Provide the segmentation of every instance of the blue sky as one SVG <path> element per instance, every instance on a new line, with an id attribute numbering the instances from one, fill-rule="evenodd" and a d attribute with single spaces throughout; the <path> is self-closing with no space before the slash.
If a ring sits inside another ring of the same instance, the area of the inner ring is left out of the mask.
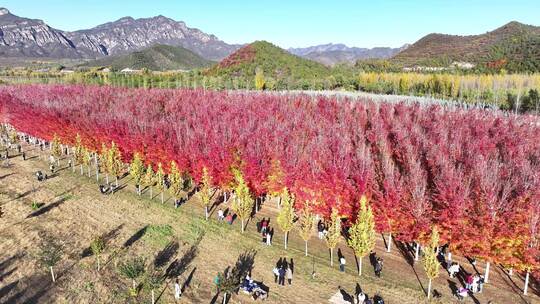
<path id="1" fill-rule="evenodd" d="M 414 42 L 426 34 L 433 32 L 455 34 L 479 34 L 496 28 L 513 20 L 540 26 L 540 0 L 355 0 L 288 0 L 277 1 L 263 0 L 194 0 L 190 1 L 172 0 L 168 1 L 154 0 L 35 0 L 2 0 L 0 6 L 6 7 L 14 14 L 25 17 L 41 19 L 53 27 L 65 30 L 74 30 L 88 28 L 126 16 L 131 16 L 136 18 L 162 15 L 186 22 L 188 26 L 195 27 L 212 34 L 229 43 L 247 43 L 257 40 L 267 40 L 283 47 L 307 46 L 332 42 L 361 47 L 390 46 L 395 47 Z"/>

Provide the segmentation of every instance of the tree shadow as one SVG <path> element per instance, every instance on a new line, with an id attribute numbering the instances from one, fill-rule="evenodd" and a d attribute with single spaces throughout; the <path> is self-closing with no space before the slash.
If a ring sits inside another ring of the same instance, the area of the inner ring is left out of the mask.
<path id="1" fill-rule="evenodd" d="M 25 277 L 19 281 L 25 281 L 25 286 L 21 288 L 21 290 L 16 293 L 8 298 L 3 303 L 31 303 L 50 302 L 48 301 L 40 301 L 40 299 L 48 293 L 51 289 L 51 285 L 52 280 L 48 279 L 48 274 L 41 274 L 39 275 L 34 275 L 29 277 Z M 11 292 L 19 289 L 18 285 L 19 280 L 6 286 L 9 290 L 2 288 L 2 291 L 0 291 L 0 299 L 7 296 Z M 27 286 L 31 286 L 31 288 L 27 288 Z"/>
<path id="2" fill-rule="evenodd" d="M 422 283 L 414 266 L 414 258 L 412 254 L 411 253 L 409 246 L 405 244 L 402 242 L 396 241 L 395 244 L 398 249 L 407 262 L 411 267 L 417 279 L 417 280 L 421 287 L 424 293 L 426 294 L 427 292 Z"/>
<path id="3" fill-rule="evenodd" d="M 193 278 L 195 272 L 197 268 L 198 267 L 194 267 L 183 284 L 181 288 L 182 293 L 184 293 L 185 289 L 189 286 Z"/>
<path id="4" fill-rule="evenodd" d="M 25 256 L 27 254 L 23 253 L 20 252 L 13 255 L 0 263 L 0 272 L 2 272 L 6 269 L 17 260 Z"/>
<path id="5" fill-rule="evenodd" d="M 39 216 L 44 214 L 59 206 L 64 203 L 67 199 L 64 197 L 61 198 L 50 204 L 37 210 L 30 214 L 26 217 L 27 219 L 30 218 Z"/>
<path id="6" fill-rule="evenodd" d="M 0 289 L 0 300 L 5 297 L 9 295 L 11 291 L 15 289 L 19 283 L 21 281 L 17 280 L 4 286 L 1 288 Z M 5 303 L 9 303 L 7 300 Z"/>
<path id="7" fill-rule="evenodd" d="M 16 173 L 10 173 L 0 176 L 0 180 L 2 180 L 6 178 L 15 174 Z"/>
<path id="8" fill-rule="evenodd" d="M 179 243 L 176 241 L 172 241 L 167 244 L 156 256 L 154 260 L 154 265 L 156 268 L 160 268 L 166 265 L 171 259 L 171 258 L 177 254 L 179 247 Z"/>
<path id="9" fill-rule="evenodd" d="M 123 245 L 123 248 L 127 248 L 130 247 L 141 238 L 145 235 L 145 234 L 147 230 L 148 226 L 148 224 L 140 229 L 127 240 L 125 242 Z"/>
<path id="10" fill-rule="evenodd" d="M 196 245 L 192 245 L 184 254 L 180 259 L 175 259 L 169 266 L 165 272 L 165 277 L 171 279 L 182 275 L 189 265 L 194 260 L 198 253 L 198 244 Z"/>
<path id="11" fill-rule="evenodd" d="M 10 270 L 5 272 L 0 273 L 0 282 L 1 282 L 10 275 L 18 269 L 18 267 L 15 267 Z"/>

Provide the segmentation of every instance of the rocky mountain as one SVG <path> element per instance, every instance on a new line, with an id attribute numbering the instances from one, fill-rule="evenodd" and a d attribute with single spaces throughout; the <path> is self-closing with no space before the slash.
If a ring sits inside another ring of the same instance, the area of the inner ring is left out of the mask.
<path id="1" fill-rule="evenodd" d="M 454 61 L 464 61 L 488 66 L 493 65 L 509 65 L 514 70 L 518 70 L 525 66 L 531 65 L 540 67 L 540 27 L 522 24 L 514 21 L 492 31 L 478 35 L 463 36 L 432 33 L 422 38 L 405 50 L 394 56 L 391 60 L 407 65 L 444 65 Z"/>
<path id="2" fill-rule="evenodd" d="M 113 22 L 106 23 L 90 29 L 68 32 L 52 28 L 40 20 L 28 19 L 11 14 L 7 9 L 0 8 L 0 55 L 14 57 L 83 58 L 94 58 L 112 55 L 125 54 L 146 48 L 156 44 L 164 44 L 183 47 L 192 51 L 207 59 L 217 60 L 225 57 L 239 48 L 239 45 L 230 45 L 220 40 L 216 36 L 207 34 L 195 28 L 190 28 L 183 22 L 160 16 L 149 18 L 134 19 L 130 17 L 125 17 Z"/>
<path id="3" fill-rule="evenodd" d="M 115 70 L 121 70 L 125 68 L 136 69 L 141 69 L 145 68 L 153 71 L 176 70 L 190 70 L 192 69 L 206 67 L 212 64 L 212 62 L 204 59 L 198 55 L 191 51 L 181 47 L 158 44 L 143 50 L 124 55 L 107 56 L 103 58 L 85 63 L 83 66 L 90 66 L 111 67 Z"/>
<path id="4" fill-rule="evenodd" d="M 353 63 L 358 60 L 375 58 L 373 59 L 386 59 L 395 55 L 409 46 L 408 44 L 400 48 L 379 47 L 371 48 L 367 48 L 349 47 L 343 44 L 334 44 L 330 43 L 330 44 L 319 45 L 305 48 L 291 48 L 287 50 L 293 54 L 331 66 L 340 63 Z"/>

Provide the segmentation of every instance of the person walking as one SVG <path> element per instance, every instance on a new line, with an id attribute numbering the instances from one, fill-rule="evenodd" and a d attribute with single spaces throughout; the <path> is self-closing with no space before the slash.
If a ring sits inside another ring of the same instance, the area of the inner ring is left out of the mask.
<path id="1" fill-rule="evenodd" d="M 222 209 L 219 209 L 217 213 L 217 216 L 219 221 L 223 221 L 224 219 L 224 213 Z"/>
<path id="2" fill-rule="evenodd" d="M 360 304 L 364 304 L 364 303 L 366 299 L 366 296 L 361 290 L 358 295 L 357 293 L 357 303 Z"/>
<path id="3" fill-rule="evenodd" d="M 276 267 L 274 267 L 272 273 L 273 271 L 274 277 L 274 282 L 277 283 L 278 283 L 279 273 L 279 269 L 276 265 Z"/>
<path id="4" fill-rule="evenodd" d="M 266 244 L 267 246 L 271 246 L 272 231 L 267 231 L 266 234 Z"/>
<path id="5" fill-rule="evenodd" d="M 291 267 L 288 267 L 286 271 L 287 280 L 289 285 L 291 285 L 292 284 L 293 274 Z"/>
<path id="6" fill-rule="evenodd" d="M 450 278 L 454 278 L 457 273 L 458 273 L 460 268 L 459 264 L 454 262 L 451 265 L 448 269 L 450 277 Z"/>
<path id="7" fill-rule="evenodd" d="M 377 261 L 375 267 L 375 272 L 376 276 L 380 278 L 383 266 L 383 262 L 382 258 L 377 258 Z"/>
<path id="8" fill-rule="evenodd" d="M 261 222 L 261 232 L 262 234 L 266 234 L 267 232 L 268 226 L 268 222 L 264 217 Z"/>
<path id="9" fill-rule="evenodd" d="M 341 256 L 339 260 L 339 267 L 341 272 L 345 272 L 345 269 L 346 261 L 344 256 Z"/>
<path id="10" fill-rule="evenodd" d="M 180 287 L 178 279 L 176 279 L 175 282 L 175 299 L 178 300 L 179 300 L 182 292 L 181 291 L 181 287 Z"/>

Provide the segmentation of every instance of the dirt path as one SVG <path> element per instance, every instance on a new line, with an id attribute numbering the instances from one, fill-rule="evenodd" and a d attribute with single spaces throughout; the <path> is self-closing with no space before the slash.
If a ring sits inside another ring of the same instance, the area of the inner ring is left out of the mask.
<path id="1" fill-rule="evenodd" d="M 399 250 L 397 244 L 393 244 L 392 252 L 386 254 L 383 239 L 378 239 L 375 252 L 386 260 L 382 279 L 375 277 L 369 260 L 365 258 L 362 278 L 358 278 L 355 260 L 350 249 L 342 241 L 338 246 L 347 261 L 346 274 L 337 271 L 337 253 L 333 269 L 329 265 L 329 255 L 324 243 L 314 235 L 309 244 L 310 257 L 304 257 L 304 243 L 294 230 L 290 235 L 288 251 L 283 249 L 283 235 L 277 226 L 275 216 L 278 210 L 274 202 L 265 202 L 258 214 L 248 223 L 246 233 L 241 234 L 238 221 L 231 226 L 214 219 L 217 208 L 228 208 L 225 204 L 212 209 L 212 220 L 204 221 L 204 210 L 196 195 L 186 204 L 175 210 L 169 199 L 163 206 L 157 198 L 150 202 L 147 192 L 140 197 L 134 193 L 134 186 L 130 185 L 113 195 L 101 195 L 96 187 L 95 176 L 91 179 L 65 169 L 56 176 L 42 183 L 37 183 L 33 174 L 38 170 L 45 171 L 46 164 L 37 157 L 23 162 L 19 156 L 11 159 L 12 167 L 0 169 L 0 200 L 4 214 L 0 222 L 0 303 L 101 303 L 150 302 L 150 290 L 142 289 L 137 299 L 132 298 L 126 293 L 131 281 L 119 276 L 116 265 L 134 256 L 145 257 L 148 265 L 154 264 L 157 255 L 170 241 L 169 256 L 162 267 L 155 270 L 164 273 L 174 261 L 172 274 L 155 293 L 161 303 L 174 303 L 172 280 L 177 277 L 184 286 L 184 295 L 178 303 L 221 303 L 222 295 L 216 296 L 213 283 L 216 273 L 236 264 L 248 268 L 253 265 L 251 277 L 270 288 L 268 303 L 325 303 L 341 289 L 344 293 L 353 294 L 357 284 L 370 296 L 379 293 L 389 303 L 424 303 L 425 299 L 422 288 L 427 282 L 420 261 L 410 266 Z M 493 264 L 489 282 L 483 292 L 465 301 L 471 303 L 486 303 L 491 299 L 496 303 L 540 303 L 540 299 L 531 290 L 530 297 L 521 297 L 522 279 L 515 273 L 511 278 Z M 64 249 L 62 261 L 55 267 L 58 277 L 56 284 L 51 283 L 50 274 L 36 263 L 35 255 L 42 239 L 52 237 L 62 241 Z M 277 287 L 270 271 L 281 256 L 294 261 L 294 280 L 291 286 Z M 447 273 L 441 268 L 441 275 L 434 283 L 434 287 L 442 296 L 433 303 L 454 303 L 449 285 L 461 286 L 457 279 L 449 279 Z M 107 249 L 101 258 L 104 268 L 97 272 L 95 256 L 88 256 L 88 247 L 92 239 L 99 235 L 107 235 Z M 271 218 L 270 226 L 276 230 L 272 246 L 263 245 L 255 223 L 264 217 Z M 170 225 L 174 231 L 171 236 L 150 235 L 148 225 Z M 247 295 L 235 294 L 229 303 L 252 303 Z M 467 271 L 473 271 L 472 266 L 462 259 L 455 257 Z M 34 212 L 30 204 L 34 201 L 46 204 Z M 483 273 L 485 264 L 479 263 L 476 268 Z M 37 151 L 26 151 L 30 158 Z M 129 177 L 120 182 L 126 183 Z"/>

